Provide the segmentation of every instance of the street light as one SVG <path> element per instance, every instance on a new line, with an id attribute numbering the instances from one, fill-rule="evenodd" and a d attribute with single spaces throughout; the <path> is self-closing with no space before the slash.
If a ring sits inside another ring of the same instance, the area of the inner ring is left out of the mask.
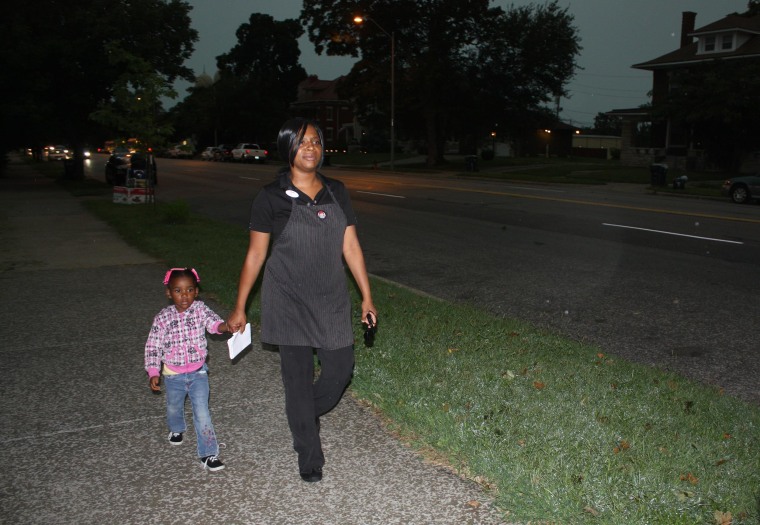
<path id="1" fill-rule="evenodd" d="M 391 127 L 391 136 L 390 140 L 391 144 L 391 152 L 390 163 L 391 171 L 395 171 L 395 85 L 395 32 L 388 33 L 386 30 L 371 18 L 367 16 L 356 15 L 353 20 L 355 24 L 360 25 L 369 20 L 379 28 L 384 34 L 390 38 L 391 42 Z"/>

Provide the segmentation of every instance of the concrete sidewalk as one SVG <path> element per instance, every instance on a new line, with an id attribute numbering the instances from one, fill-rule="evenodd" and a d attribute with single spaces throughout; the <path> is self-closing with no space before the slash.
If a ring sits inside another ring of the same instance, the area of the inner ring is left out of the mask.
<path id="1" fill-rule="evenodd" d="M 152 318 L 166 302 L 161 282 L 166 266 L 128 246 L 105 224 L 87 213 L 76 198 L 16 160 L 0 183 L 0 312 L 2 316 L 0 363 L 3 379 L 0 388 L 1 443 L 5 464 L 0 485 L 0 522 L 7 524 L 129 523 L 308 524 L 504 524 L 504 520 L 478 486 L 424 460 L 390 436 L 375 417 L 347 395 L 335 410 L 321 420 L 326 460 L 324 481 L 309 485 L 300 479 L 285 416 L 278 355 L 255 346 L 233 364 L 229 361 L 224 337 L 210 336 L 211 411 L 227 468 L 214 474 L 204 471 L 197 459 L 188 404 L 188 435 L 181 447 L 168 445 L 163 395 L 151 395 L 142 365 L 144 344 Z M 221 316 L 229 312 L 211 302 Z"/>

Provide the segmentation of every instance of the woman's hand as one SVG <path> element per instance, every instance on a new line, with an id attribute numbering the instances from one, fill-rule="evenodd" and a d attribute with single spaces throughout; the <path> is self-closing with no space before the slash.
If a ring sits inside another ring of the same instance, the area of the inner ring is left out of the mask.
<path id="1" fill-rule="evenodd" d="M 231 333 L 240 332 L 242 333 L 247 322 L 246 316 L 244 311 L 234 310 L 226 322 L 227 327 Z"/>
<path id="2" fill-rule="evenodd" d="M 377 310 L 373 303 L 370 301 L 363 301 L 362 306 L 362 322 L 371 326 L 376 326 L 378 321 Z M 367 318 L 370 316 L 370 319 Z"/>

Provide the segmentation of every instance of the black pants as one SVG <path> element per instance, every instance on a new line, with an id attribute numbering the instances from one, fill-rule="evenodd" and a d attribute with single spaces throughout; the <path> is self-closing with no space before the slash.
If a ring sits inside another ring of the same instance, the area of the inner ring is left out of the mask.
<path id="1" fill-rule="evenodd" d="M 280 346 L 281 371 L 285 392 L 286 415 L 293 438 L 294 448 L 298 454 L 299 472 L 307 472 L 324 465 L 324 457 L 321 446 L 318 418 L 336 406 L 350 381 L 354 363 L 354 347 L 350 346 L 334 350 L 316 349 L 320 364 L 320 373 L 318 379 L 314 382 L 314 350 L 310 347 Z"/>

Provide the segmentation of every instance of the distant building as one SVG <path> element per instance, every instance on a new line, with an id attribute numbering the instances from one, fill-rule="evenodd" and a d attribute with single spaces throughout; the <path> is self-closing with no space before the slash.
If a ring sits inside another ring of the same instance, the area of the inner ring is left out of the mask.
<path id="1" fill-rule="evenodd" d="M 322 129 L 325 139 L 325 149 L 334 149 L 343 148 L 357 140 L 358 126 L 355 120 L 352 101 L 339 98 L 337 91 L 337 86 L 344 77 L 340 77 L 334 80 L 321 80 L 316 75 L 312 75 L 298 84 L 297 99 L 290 106 L 290 115 L 309 118 L 317 122 Z"/>
<path id="2" fill-rule="evenodd" d="M 572 152 L 573 156 L 610 159 L 616 156 L 612 153 L 620 150 L 622 145 L 622 137 L 606 135 L 596 135 L 581 133 L 577 133 L 572 136 Z"/>
<path id="3" fill-rule="evenodd" d="M 733 14 L 695 30 L 696 12 L 682 12 L 680 47 L 676 50 L 649 61 L 633 65 L 632 68 L 653 71 L 652 107 L 656 108 L 666 100 L 670 91 L 679 88 L 673 84 L 673 72 L 686 68 L 694 68 L 717 59 L 726 60 L 757 60 L 760 56 L 760 16 L 750 16 Z M 665 120 L 653 118 L 651 110 L 644 108 L 610 110 L 607 115 L 620 116 L 623 122 L 621 161 L 628 165 L 647 165 L 653 162 L 664 160 L 672 166 L 693 169 L 703 169 L 701 153 L 690 142 L 689 128 L 669 118 Z M 637 146 L 634 142 L 634 129 L 640 122 L 651 122 L 651 143 L 646 146 Z"/>

